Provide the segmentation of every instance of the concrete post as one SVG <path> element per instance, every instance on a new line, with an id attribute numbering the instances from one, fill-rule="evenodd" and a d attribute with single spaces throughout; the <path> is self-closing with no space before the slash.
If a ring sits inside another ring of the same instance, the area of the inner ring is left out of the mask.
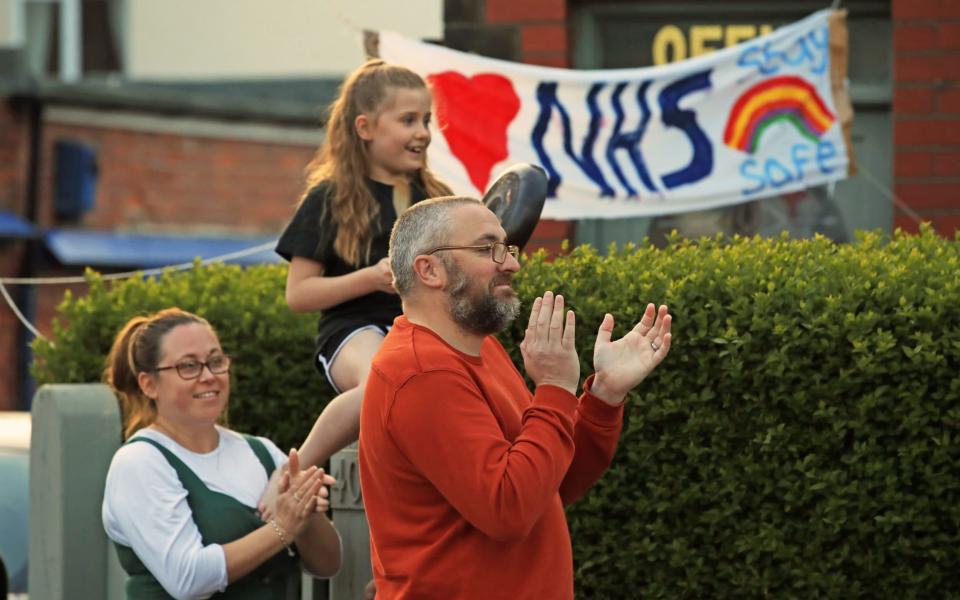
<path id="1" fill-rule="evenodd" d="M 112 456 L 121 443 L 120 417 L 116 399 L 107 386 L 99 384 L 59 384 L 42 386 L 37 392 L 32 406 L 32 433 L 30 453 L 30 535 L 28 584 L 31 597 L 49 600 L 100 598 L 121 598 L 123 579 L 117 581 L 115 569 L 111 567 L 112 577 L 108 577 L 108 565 L 113 551 L 102 528 L 101 511 L 105 477 Z"/>

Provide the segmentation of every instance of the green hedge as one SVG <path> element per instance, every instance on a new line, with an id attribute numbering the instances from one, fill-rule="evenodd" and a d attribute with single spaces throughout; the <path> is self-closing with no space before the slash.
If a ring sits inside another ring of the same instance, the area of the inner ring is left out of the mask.
<path id="1" fill-rule="evenodd" d="M 648 301 L 668 304 L 675 319 L 673 348 L 666 362 L 630 398 L 621 442 L 613 466 L 585 499 L 568 510 L 574 547 L 578 598 L 960 597 L 960 243 L 939 238 L 926 227 L 920 236 L 864 234 L 852 245 L 837 245 L 827 240 L 739 239 L 673 240 L 666 249 L 626 247 L 603 256 L 585 246 L 551 263 L 538 254 L 526 260 L 515 285 L 525 303 L 547 288 L 564 294 L 576 313 L 584 377 L 588 374 L 594 334 L 605 310 L 615 314 L 619 334 L 636 321 Z M 203 313 L 216 325 L 229 352 L 237 358 L 231 420 L 235 427 L 269 435 L 286 445 L 298 442 L 331 392 L 309 364 L 314 318 L 292 315 L 282 303 L 283 268 L 241 269 L 219 266 L 147 281 L 105 286 L 93 276 L 90 296 L 65 300 L 60 310 L 72 327 L 56 329 L 55 344 L 35 343 L 40 381 L 95 381 L 111 334 L 128 315 L 174 304 Z M 516 359 L 523 319 L 502 337 Z"/>

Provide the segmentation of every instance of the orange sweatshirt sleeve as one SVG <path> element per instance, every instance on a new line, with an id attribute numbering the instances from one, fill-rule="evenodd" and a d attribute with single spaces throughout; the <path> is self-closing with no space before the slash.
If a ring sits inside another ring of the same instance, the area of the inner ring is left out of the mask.
<path id="1" fill-rule="evenodd" d="M 592 374 L 584 383 L 582 395 L 576 411 L 574 431 L 575 455 L 559 490 L 563 504 L 570 504 L 580 499 L 608 468 L 614 456 L 621 431 L 624 405 L 612 406 L 593 396 L 589 391 L 594 377 Z"/>
<path id="2" fill-rule="evenodd" d="M 538 387 L 531 405 L 523 413 L 520 433 L 512 443 L 506 439 L 486 400 L 468 376 L 450 371 L 433 371 L 416 375 L 397 390 L 386 423 L 388 433 L 405 456 L 437 489 L 467 521 L 490 537 L 499 540 L 516 540 L 526 537 L 557 493 L 574 456 L 574 419 L 579 399 L 559 387 L 544 385 Z"/>

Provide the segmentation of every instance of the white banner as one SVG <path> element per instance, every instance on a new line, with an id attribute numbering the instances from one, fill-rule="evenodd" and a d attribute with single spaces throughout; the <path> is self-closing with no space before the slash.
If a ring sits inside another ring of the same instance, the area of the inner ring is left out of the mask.
<path id="1" fill-rule="evenodd" d="M 551 181 L 543 218 L 566 219 L 661 215 L 723 206 L 793 192 L 845 178 L 852 164 L 831 82 L 830 10 L 824 10 L 756 39 L 682 62 L 649 68 L 581 71 L 533 66 L 492 59 L 415 41 L 387 31 L 379 34 L 379 54 L 385 61 L 410 67 L 430 82 L 434 97 L 433 139 L 429 153 L 430 167 L 458 193 L 479 196 L 507 167 L 523 161 L 544 167 Z"/>

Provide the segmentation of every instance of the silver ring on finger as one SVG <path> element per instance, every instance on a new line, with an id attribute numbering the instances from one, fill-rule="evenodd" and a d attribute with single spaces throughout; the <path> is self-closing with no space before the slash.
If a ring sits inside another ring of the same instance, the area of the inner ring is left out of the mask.
<path id="1" fill-rule="evenodd" d="M 650 344 L 650 345 L 654 352 L 658 351 L 660 347 L 660 346 L 655 343 L 655 341 L 651 341 Z"/>
<path id="2" fill-rule="evenodd" d="M 302 498 L 299 494 L 295 493 L 293 495 L 294 500 L 298 503 L 301 502 Z"/>

